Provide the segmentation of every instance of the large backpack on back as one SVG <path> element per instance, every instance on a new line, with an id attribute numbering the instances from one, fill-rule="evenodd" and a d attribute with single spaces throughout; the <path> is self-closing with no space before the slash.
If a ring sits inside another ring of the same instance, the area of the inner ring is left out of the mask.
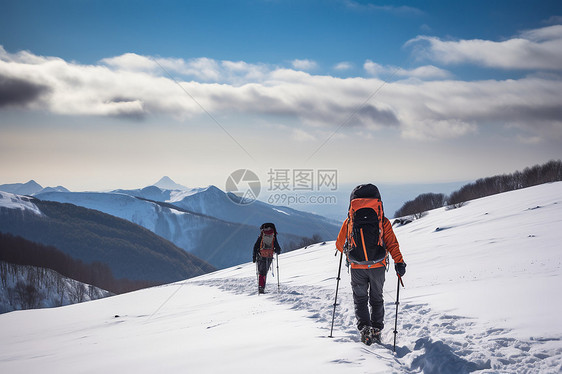
<path id="1" fill-rule="evenodd" d="M 383 239 L 383 219 L 384 215 L 382 202 L 378 188 L 371 184 L 364 184 L 355 188 L 351 194 L 348 216 L 347 241 L 346 254 L 349 262 L 364 265 L 368 265 L 375 264 L 384 260 L 387 254 L 385 245 Z"/>
<path id="2" fill-rule="evenodd" d="M 260 248 L 259 253 L 261 257 L 272 258 L 274 253 L 274 248 L 276 232 L 275 225 L 271 223 L 265 223 L 260 227 L 261 233 L 261 237 Z"/>

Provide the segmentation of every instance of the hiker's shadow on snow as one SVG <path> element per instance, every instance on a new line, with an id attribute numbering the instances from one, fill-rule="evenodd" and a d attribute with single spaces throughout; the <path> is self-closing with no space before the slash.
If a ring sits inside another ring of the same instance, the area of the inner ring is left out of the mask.
<path id="1" fill-rule="evenodd" d="M 411 353 L 411 350 L 405 346 L 399 347 L 401 346 L 396 346 L 395 348 L 393 344 L 388 344 L 382 343 L 376 345 L 381 346 L 389 350 L 394 352 L 395 356 L 398 358 L 402 358 L 408 354 Z"/>
<path id="2" fill-rule="evenodd" d="M 449 346 L 440 341 L 433 342 L 430 338 L 421 338 L 416 341 L 414 349 L 416 351 L 423 349 L 426 352 L 418 356 L 412 361 L 411 369 L 421 369 L 425 374 L 438 373 L 456 374 L 463 373 L 469 373 L 478 370 L 491 369 L 490 361 L 478 363 L 468 361 L 456 355 Z"/>

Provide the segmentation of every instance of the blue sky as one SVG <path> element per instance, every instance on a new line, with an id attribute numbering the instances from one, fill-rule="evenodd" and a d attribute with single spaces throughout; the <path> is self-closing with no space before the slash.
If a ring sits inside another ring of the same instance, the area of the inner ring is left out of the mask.
<path id="1" fill-rule="evenodd" d="M 189 187 L 214 184 L 222 188 L 230 172 L 244 167 L 256 171 L 265 186 L 269 170 L 320 169 L 337 170 L 340 183 L 434 183 L 464 181 L 509 172 L 562 156 L 562 3 L 558 1 L 264 1 L 144 1 L 138 0 L 2 1 L 0 17 L 0 183 L 24 182 L 33 178 L 43 185 L 62 185 L 73 190 L 132 188 L 152 184 L 164 174 Z"/>
<path id="2" fill-rule="evenodd" d="M 447 39 L 476 39 L 501 40 L 509 38 L 521 31 L 542 26 L 552 17 L 560 14 L 562 7 L 557 1 L 478 1 L 474 2 L 452 1 L 348 1 L 342 0 L 306 1 L 263 0 L 247 1 L 189 1 L 167 0 L 159 1 L 125 0 L 105 1 L 99 0 L 35 1 L 4 1 L 0 27 L 4 49 L 13 52 L 27 50 L 39 55 L 60 57 L 66 60 L 90 64 L 105 58 L 131 52 L 143 55 L 185 58 L 205 57 L 220 60 L 243 61 L 250 63 L 282 64 L 297 59 L 317 61 L 319 72 L 333 72 L 333 66 L 343 61 L 353 63 L 357 71 L 368 58 L 382 65 L 415 66 L 410 49 L 403 46 L 407 41 L 424 34 Z M 468 79 L 473 78 L 474 70 L 464 69 Z"/>

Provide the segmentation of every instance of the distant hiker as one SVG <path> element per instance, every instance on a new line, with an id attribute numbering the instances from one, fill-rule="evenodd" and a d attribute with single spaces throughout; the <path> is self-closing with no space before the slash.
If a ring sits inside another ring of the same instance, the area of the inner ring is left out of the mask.
<path id="1" fill-rule="evenodd" d="M 278 255 L 282 251 L 277 240 L 277 232 L 274 223 L 263 223 L 260 228 L 260 234 L 253 248 L 253 263 L 257 262 L 258 284 L 258 293 L 264 293 L 266 282 L 266 277 L 273 260 L 274 253 Z"/>
<path id="2" fill-rule="evenodd" d="M 356 187 L 351 194 L 348 215 L 341 228 L 336 243 L 336 248 L 341 252 L 346 254 L 347 260 L 351 265 L 351 281 L 357 326 L 360 332 L 362 342 L 369 345 L 374 341 L 380 342 L 382 330 L 384 326 L 384 312 L 383 289 L 388 253 L 392 256 L 397 274 L 401 277 L 405 274 L 406 267 L 390 222 L 384 215 L 379 189 L 374 184 L 364 184 Z"/>

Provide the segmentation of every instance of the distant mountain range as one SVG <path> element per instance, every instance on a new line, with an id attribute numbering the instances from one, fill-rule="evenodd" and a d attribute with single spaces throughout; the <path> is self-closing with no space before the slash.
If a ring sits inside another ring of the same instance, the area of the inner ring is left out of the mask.
<path id="1" fill-rule="evenodd" d="M 328 219 L 309 213 L 300 212 L 286 207 L 276 207 L 257 201 L 248 205 L 236 205 L 226 193 L 213 186 L 201 189 L 183 190 L 163 190 L 155 186 L 150 186 L 139 190 L 120 190 L 104 193 L 78 192 L 46 192 L 35 195 L 38 199 L 72 204 L 98 210 L 125 219 L 142 226 L 216 267 L 224 268 L 242 263 L 251 259 L 252 248 L 259 233 L 259 226 L 265 222 L 274 222 L 278 230 L 280 244 L 285 251 L 296 248 L 306 239 L 315 236 L 325 240 L 333 240 L 337 235 L 339 227 Z"/>
<path id="2" fill-rule="evenodd" d="M 30 182 L 24 183 L 6 184 L 0 185 L 0 191 L 3 191 L 19 195 L 33 195 L 42 192 L 51 192 L 55 191 L 60 192 L 68 192 L 70 191 L 61 186 L 53 187 L 48 187 L 44 188 L 33 180 L 28 181 Z"/>
<path id="3" fill-rule="evenodd" d="M 279 232 L 279 241 L 284 251 L 300 247 L 313 237 L 322 240 L 334 240 L 339 230 L 339 223 L 311 213 L 306 213 L 289 208 L 270 205 L 259 201 L 246 205 L 240 205 L 233 202 L 237 197 L 226 193 L 214 186 L 190 189 L 177 183 L 165 176 L 155 184 L 141 189 L 129 190 L 120 189 L 109 192 L 71 192 L 65 189 L 60 191 L 41 189 L 32 194 L 39 200 L 66 203 L 100 211 L 142 226 L 179 247 L 217 268 L 224 268 L 242 263 L 251 259 L 252 248 L 259 233 L 259 226 L 265 222 L 274 222 Z M 42 186 L 36 185 L 36 190 Z"/>
<path id="4" fill-rule="evenodd" d="M 207 273 L 216 269 L 207 263 L 179 248 L 167 240 L 140 226 L 123 219 L 98 211 L 71 204 L 65 204 L 12 194 L 0 191 L 0 231 L 21 237 L 34 242 L 54 247 L 74 258 L 89 264 L 99 262 L 108 265 L 116 278 L 124 278 L 155 283 L 167 283 Z"/>

